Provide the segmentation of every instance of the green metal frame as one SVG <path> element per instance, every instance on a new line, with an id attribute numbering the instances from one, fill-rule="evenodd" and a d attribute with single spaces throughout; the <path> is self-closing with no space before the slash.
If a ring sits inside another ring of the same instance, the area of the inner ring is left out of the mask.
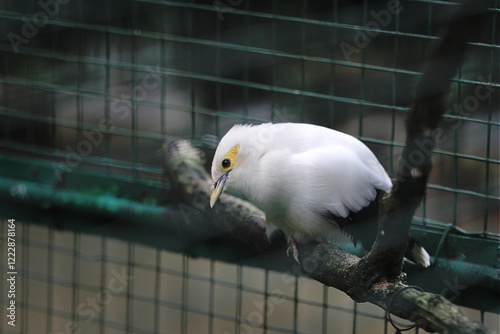
<path id="1" fill-rule="evenodd" d="M 178 213 L 178 203 L 166 203 L 165 198 L 171 197 L 172 190 L 168 181 L 138 181 L 125 174 L 113 173 L 106 174 L 99 170 L 77 169 L 63 177 L 64 181 L 59 184 L 52 163 L 41 161 L 28 161 L 24 159 L 0 155 L 0 218 L 6 219 L 14 216 L 20 220 L 31 221 L 54 227 L 134 241 L 150 246 L 177 252 L 188 251 L 192 255 L 287 272 L 290 268 L 286 259 L 280 254 L 267 258 L 257 257 L 239 243 L 229 239 L 215 245 L 199 239 L 194 243 L 183 239 L 178 227 L 184 223 L 182 216 Z M 412 234 L 433 255 L 434 267 L 425 270 L 409 263 L 405 268 L 409 283 L 420 286 L 427 291 L 442 294 L 453 299 L 457 304 L 485 311 L 499 313 L 500 284 L 499 273 L 500 236 L 492 234 L 471 234 L 441 223 L 428 221 L 424 225 L 416 220 L 412 227 Z M 348 251 L 360 254 L 360 249 L 347 246 Z"/>
<path id="2" fill-rule="evenodd" d="M 420 74 L 418 65 L 404 64 L 401 52 L 412 52 L 415 41 L 424 51 L 436 37 L 433 30 L 434 20 L 441 8 L 452 8 L 456 3 L 437 0 L 423 0 L 402 2 L 409 11 L 396 14 L 389 26 L 367 29 L 372 10 L 382 10 L 387 2 L 359 1 L 359 19 L 352 22 L 339 15 L 342 4 L 335 0 L 327 17 L 308 17 L 307 7 L 315 2 L 304 0 L 293 13 L 289 2 L 267 1 L 262 9 L 256 1 L 219 1 L 209 4 L 191 1 L 147 0 L 89 1 L 62 3 L 58 15 L 49 18 L 37 36 L 14 52 L 4 35 L 0 38 L 0 219 L 14 218 L 50 227 L 125 240 L 176 252 L 274 270 L 289 271 L 289 263 L 282 252 L 263 259 L 227 237 L 220 237 L 216 245 L 182 235 L 183 220 L 176 195 L 159 164 L 140 163 L 140 140 L 158 147 L 173 136 L 165 129 L 169 112 L 182 113 L 191 122 L 184 137 L 189 137 L 200 147 L 212 152 L 216 139 L 209 135 L 222 135 L 227 123 L 283 121 L 278 113 L 280 97 L 289 96 L 300 112 L 293 121 L 305 121 L 308 100 L 324 103 L 325 125 L 335 128 L 343 107 L 348 107 L 355 122 L 353 134 L 370 145 L 386 148 L 389 156 L 388 171 L 393 172 L 399 150 L 404 144 L 395 134 L 402 129 L 397 123 L 408 109 L 400 99 L 397 88 L 403 81 L 416 82 Z M 500 196 L 491 185 L 500 162 L 497 154 L 492 151 L 492 143 L 499 127 L 498 110 L 500 48 L 498 32 L 500 0 L 493 0 L 490 39 L 470 44 L 471 48 L 489 56 L 488 64 L 481 64 L 494 76 L 484 82 L 495 92 L 484 104 L 483 115 L 447 114 L 446 121 L 485 126 L 487 134 L 484 154 L 462 153 L 459 129 L 450 132 L 454 147 L 435 149 L 435 157 L 454 158 L 454 183 L 446 185 L 430 183 L 427 189 L 453 196 L 452 218 L 443 222 L 430 219 L 424 203 L 412 226 L 412 233 L 431 254 L 434 265 L 426 271 L 407 263 L 404 270 L 408 275 L 408 283 L 418 285 L 428 291 L 444 295 L 458 304 L 484 311 L 500 314 L 500 236 L 490 232 L 493 214 L 490 205 L 500 203 Z M 108 119 L 113 115 L 112 104 L 116 101 L 132 105 L 128 125 L 104 129 L 101 153 L 81 156 L 81 164 L 67 173 L 65 143 L 58 146 L 41 145 L 33 130 L 36 126 L 46 128 L 54 141 L 60 140 L 60 128 L 73 133 L 76 141 L 82 139 L 81 130 L 100 131 L 102 126 L 88 121 L 85 106 L 86 98 L 102 102 L 101 117 Z M 172 82 L 163 79 L 161 97 L 155 100 L 123 97 L 112 86 L 112 72 L 123 71 L 131 76 L 130 83 L 135 86 L 141 74 L 150 71 L 152 63 L 144 62 L 135 53 L 143 40 L 152 41 L 158 46 L 158 75 L 187 83 L 185 103 L 168 100 L 166 90 Z M 359 58 L 352 62 L 337 56 L 339 44 L 361 31 L 373 32 L 389 46 L 391 61 L 381 63 L 371 62 L 370 47 L 362 48 Z M 40 9 L 38 0 L 25 3 L 10 1 L 0 4 L 0 29 L 19 33 L 25 17 L 31 18 Z M 458 196 L 468 196 L 485 204 L 479 232 L 468 233 L 460 228 Z M 473 87 L 486 84 L 473 76 L 478 65 L 471 61 L 466 63 L 451 85 L 456 104 L 460 105 Z M 482 184 L 473 190 L 459 188 L 457 163 L 461 159 L 481 165 L 487 176 Z M 76 100 L 71 117 L 60 117 L 54 104 L 48 103 L 46 113 L 38 113 L 36 101 L 39 95 L 54 103 L 58 94 Z M 367 114 L 383 113 L 391 132 L 387 140 L 368 135 Z M 308 67 L 312 64 L 328 70 L 329 87 L 320 91 L 307 86 Z M 154 108 L 160 112 L 160 128 L 157 132 L 140 129 L 139 108 Z M 370 75 L 376 72 L 387 77 L 387 99 L 383 102 L 370 98 Z M 308 49 L 310 28 L 328 30 L 328 38 L 323 46 L 327 51 L 318 55 Z M 267 81 L 252 80 L 251 58 L 272 59 Z M 224 109 L 224 87 L 241 88 L 242 96 L 238 112 Z M 243 59 L 240 77 L 224 74 L 224 55 L 228 53 L 240 55 Z M 360 83 L 346 97 L 338 92 L 342 83 L 339 69 L 354 73 Z M 195 68 L 195 52 L 198 48 L 213 51 L 213 71 Z M 111 154 L 115 137 L 130 139 L 130 160 L 115 158 Z M 251 94 L 261 92 L 269 103 L 269 117 L 253 114 Z M 296 35 L 294 48 L 282 48 L 278 35 L 283 24 L 293 25 Z M 201 83 L 213 86 L 213 105 L 197 105 L 196 85 Z M 213 18 L 213 35 L 192 33 L 196 15 Z M 102 73 L 103 87 L 87 87 L 83 70 L 85 66 L 98 68 Z M 114 38 L 127 40 L 132 46 L 123 59 L 111 56 L 110 43 Z M 295 65 L 293 85 L 282 81 L 275 65 L 287 61 Z M 53 49 L 64 30 L 76 35 L 74 48 Z M 101 53 L 93 54 L 81 47 L 82 38 L 102 38 Z M 424 30 L 410 31 L 405 21 L 412 8 L 420 11 L 410 13 L 413 18 L 421 14 Z M 269 25 L 263 44 L 248 30 L 252 22 Z M 166 45 L 173 45 L 184 53 L 183 63 L 169 64 Z M 237 40 L 220 39 L 232 20 L 235 30 L 247 31 Z M 147 7 L 157 26 L 140 24 L 140 10 Z M 22 106 L 12 104 L 12 93 L 20 88 L 28 102 Z M 184 15 L 176 18 L 185 30 L 171 30 L 169 24 L 170 12 Z M 14 138 L 12 126 L 21 122 L 26 128 L 23 139 Z M 116 3 L 130 11 L 124 21 L 114 15 L 121 12 L 112 7 Z M 208 131 L 200 130 L 200 119 L 212 119 L 213 127 Z M 88 8 L 98 9 L 100 20 L 86 17 Z M 74 72 L 65 72 L 53 64 L 70 64 Z M 352 252 L 360 255 L 360 249 L 346 246 Z M 216 3 L 239 5 L 219 8 Z M 185 279 L 190 272 L 177 273 Z M 361 313 L 355 305 L 354 318 Z M 65 79 L 73 78 L 70 85 Z"/>

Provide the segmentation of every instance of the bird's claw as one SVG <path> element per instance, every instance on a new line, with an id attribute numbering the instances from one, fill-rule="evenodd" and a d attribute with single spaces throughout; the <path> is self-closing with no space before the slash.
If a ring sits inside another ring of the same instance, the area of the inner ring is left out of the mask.
<path id="1" fill-rule="evenodd" d="M 290 257 L 290 252 L 292 253 L 295 260 L 299 265 L 300 263 L 300 262 L 298 254 L 298 250 L 296 244 L 296 242 L 292 239 L 290 239 L 289 246 L 286 251 L 287 256 Z"/>

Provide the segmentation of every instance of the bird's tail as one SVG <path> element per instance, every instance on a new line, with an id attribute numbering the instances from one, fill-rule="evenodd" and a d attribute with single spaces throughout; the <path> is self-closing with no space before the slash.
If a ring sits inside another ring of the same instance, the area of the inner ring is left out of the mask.
<path id="1" fill-rule="evenodd" d="M 414 239 L 410 237 L 407 248 L 405 254 L 405 258 L 410 261 L 424 267 L 429 267 L 430 265 L 430 256 L 426 250 Z"/>

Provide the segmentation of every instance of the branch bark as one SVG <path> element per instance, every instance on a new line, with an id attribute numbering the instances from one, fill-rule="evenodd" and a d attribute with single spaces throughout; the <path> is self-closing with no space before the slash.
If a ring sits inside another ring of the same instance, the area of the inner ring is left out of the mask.
<path id="1" fill-rule="evenodd" d="M 209 206 L 211 180 L 204 168 L 201 152 L 193 147 L 188 141 L 180 140 L 165 145 L 166 155 L 166 169 L 180 195 L 180 201 L 200 213 L 204 219 L 197 224 L 193 219 L 185 228 L 187 233 L 202 234 L 214 229 L 228 234 L 233 238 L 242 242 L 256 253 L 263 255 L 277 248 L 284 253 L 285 239 L 277 240 L 271 245 L 266 237 L 264 213 L 251 204 L 231 195 L 223 194 L 212 211 Z M 386 259 L 379 259 L 377 254 L 360 258 L 347 252 L 332 244 L 313 244 L 298 247 L 301 264 L 301 270 L 310 277 L 326 285 L 343 291 L 356 301 L 361 302 L 367 301 L 386 309 L 389 298 L 399 289 L 407 287 L 400 276 L 389 278 L 379 270 L 379 261 L 383 264 Z M 423 292 L 410 288 L 401 292 L 393 300 L 390 312 L 395 315 L 414 322 L 421 328 L 431 332 L 454 333 L 487 333 L 486 329 L 479 324 L 466 318 L 457 307 L 442 296 Z"/>
<path id="2" fill-rule="evenodd" d="M 426 192 L 426 185 L 431 169 L 431 157 L 435 144 L 434 140 L 435 132 L 445 110 L 444 99 L 452 78 L 460 65 L 468 41 L 476 39 L 480 32 L 484 12 L 490 2 L 468 0 L 461 5 L 448 25 L 445 34 L 435 45 L 426 68 L 417 87 L 415 100 L 407 119 L 407 139 L 392 191 L 380 200 L 378 236 L 370 252 L 362 259 L 330 244 L 317 244 L 303 245 L 298 248 L 302 271 L 310 277 L 326 285 L 342 290 L 359 303 L 367 301 L 387 309 L 387 302 L 393 296 L 389 312 L 395 315 L 413 321 L 420 327 L 431 332 L 456 333 L 487 333 L 486 329 L 478 323 L 468 320 L 458 308 L 442 296 L 419 291 L 404 284 L 401 270 L 412 217 Z M 223 195 L 214 210 L 210 210 L 208 205 L 211 182 L 207 172 L 203 168 L 203 162 L 199 153 L 184 140 L 166 145 L 167 169 L 184 202 L 197 207 L 212 225 L 249 245 L 258 255 L 283 245 L 284 239 L 277 245 L 270 245 L 265 235 L 265 218 L 262 212 L 246 202 L 228 195 Z"/>
<path id="3" fill-rule="evenodd" d="M 236 240 L 243 242 L 259 255 L 286 244 L 284 238 L 281 243 L 270 245 L 265 232 L 265 214 L 250 203 L 226 194 L 221 195 L 217 204 L 212 210 L 209 206 L 210 193 L 212 186 L 211 178 L 204 168 L 204 159 L 202 153 L 191 145 L 188 141 L 182 140 L 168 143 L 163 147 L 166 152 L 165 166 L 174 186 L 180 194 L 181 202 L 190 206 L 210 222 L 211 228 L 215 228 L 222 233 L 227 233 Z M 189 230 L 198 233 L 207 229 L 206 221 L 199 221 L 203 226 L 192 225 L 188 227 Z"/>

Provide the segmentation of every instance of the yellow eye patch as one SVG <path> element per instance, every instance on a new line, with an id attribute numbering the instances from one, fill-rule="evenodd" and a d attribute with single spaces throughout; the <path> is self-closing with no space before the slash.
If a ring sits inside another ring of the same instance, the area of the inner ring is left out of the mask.
<path id="1" fill-rule="evenodd" d="M 241 146 L 237 145 L 229 152 L 225 155 L 222 161 L 221 165 L 223 170 L 226 171 L 232 168 L 236 159 L 236 157 L 240 147 Z"/>

